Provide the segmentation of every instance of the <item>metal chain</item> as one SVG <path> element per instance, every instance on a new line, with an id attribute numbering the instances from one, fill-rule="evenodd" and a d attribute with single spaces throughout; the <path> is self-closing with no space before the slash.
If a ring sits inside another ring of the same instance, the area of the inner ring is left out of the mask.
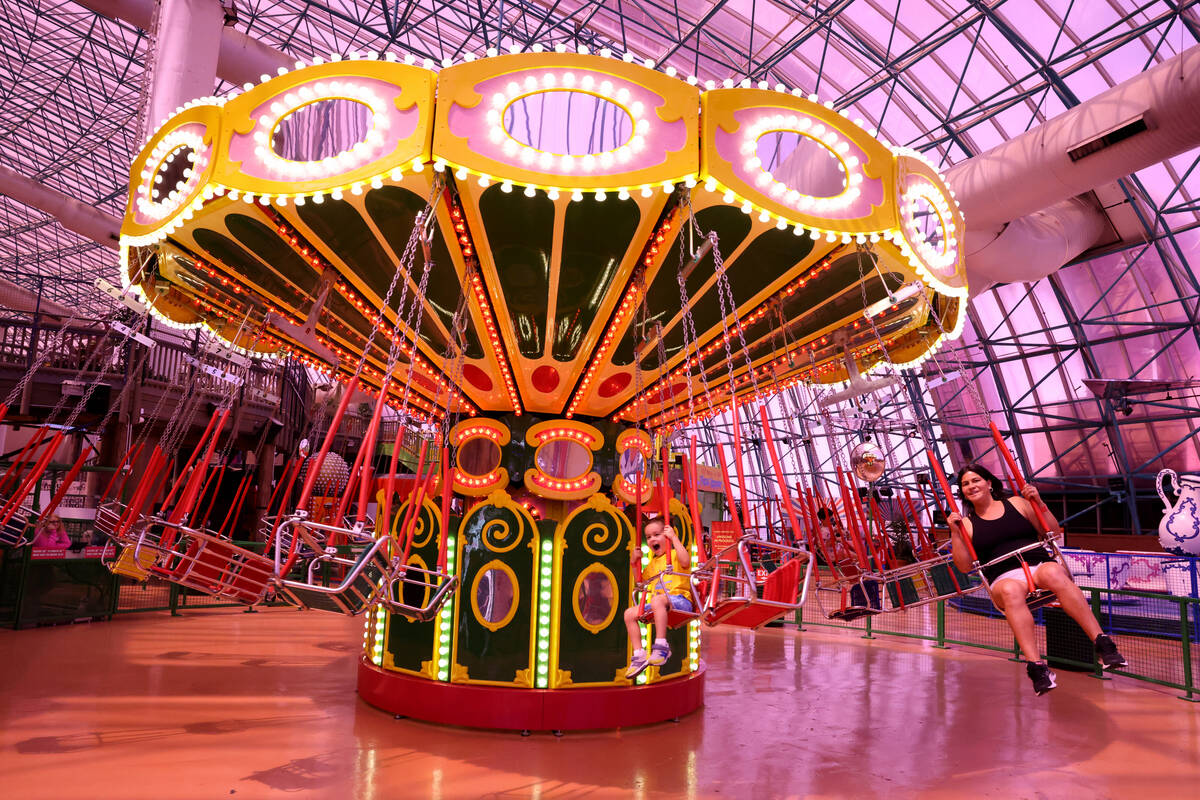
<path id="1" fill-rule="evenodd" d="M 684 364 L 687 371 L 687 385 L 689 405 L 689 416 L 695 416 L 695 402 L 692 387 L 691 359 L 695 358 L 697 371 L 702 385 L 705 401 L 710 415 L 715 414 L 706 370 L 702 358 L 688 291 L 683 270 L 684 265 L 682 235 L 682 228 L 680 234 L 681 241 L 679 250 L 680 261 L 676 276 L 680 295 L 684 341 Z M 691 199 L 691 192 L 687 191 L 685 197 L 688 219 L 687 229 L 689 234 L 693 234 L 700 229 L 696 221 Z M 693 351 L 694 355 L 689 355 L 689 349 Z"/>

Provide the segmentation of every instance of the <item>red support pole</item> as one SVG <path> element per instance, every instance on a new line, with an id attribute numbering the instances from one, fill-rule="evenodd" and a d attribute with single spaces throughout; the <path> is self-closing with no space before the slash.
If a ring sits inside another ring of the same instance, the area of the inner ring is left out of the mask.
<path id="1" fill-rule="evenodd" d="M 217 469 L 209 474 L 197 498 L 196 505 L 198 509 L 202 503 L 210 484 L 215 480 L 216 486 L 203 513 L 198 517 L 193 527 L 200 529 L 204 529 L 210 515 L 221 486 L 226 468 L 226 464 L 222 463 Z"/>
<path id="2" fill-rule="evenodd" d="M 640 547 L 642 543 L 643 515 L 642 503 L 643 491 L 642 486 L 643 476 L 643 472 L 638 472 L 636 483 L 635 512 L 636 528 L 634 534 L 635 546 L 631 554 L 631 567 L 635 569 L 640 561 Z"/>
<path id="3" fill-rule="evenodd" d="M 871 569 L 870 560 L 867 553 L 864 549 L 864 537 L 869 548 L 869 535 L 865 535 L 865 524 L 860 525 L 860 518 L 855 512 L 850 490 L 846 486 L 842 469 L 838 465 L 837 470 L 838 482 L 846 519 L 846 532 L 850 535 L 853 548 L 859 560 L 859 567 L 867 572 Z"/>
<path id="4" fill-rule="evenodd" d="M 718 443 L 716 449 L 720 465 L 721 474 L 722 474 L 723 487 L 731 504 L 735 502 L 728 476 L 728 469 L 723 451 L 723 446 Z M 737 531 L 739 538 L 745 534 L 744 529 L 738 515 L 736 507 L 731 507 L 731 517 Z"/>
<path id="5" fill-rule="evenodd" d="M 694 436 L 689 440 L 689 451 L 686 468 L 688 490 L 687 499 L 698 546 L 698 552 L 702 557 L 702 561 L 708 561 L 710 557 L 708 548 L 703 539 L 698 502 L 698 482 L 696 464 L 696 440 Z"/>
<path id="6" fill-rule="evenodd" d="M 386 405 L 384 399 L 387 395 L 390 382 L 390 378 L 384 380 L 375 410 L 368 428 L 367 436 L 364 440 L 363 450 L 367 453 L 363 460 L 359 489 L 358 509 L 356 515 L 356 522 L 361 523 L 365 521 L 366 506 L 369 500 L 370 490 L 374 473 L 373 468 L 373 456 L 376 445 L 383 410 Z"/>
<path id="7" fill-rule="evenodd" d="M 733 433 L 735 457 L 735 467 L 739 485 L 739 490 L 742 495 L 742 501 L 739 505 L 742 515 L 742 529 L 750 527 L 749 510 L 745 502 L 746 492 L 746 485 L 743 473 L 741 440 L 740 433 L 740 415 L 735 393 L 731 389 L 731 414 L 733 422 Z"/>
<path id="8" fill-rule="evenodd" d="M 276 484 L 265 510 L 267 516 L 269 516 L 272 508 L 273 508 L 292 469 L 295 460 L 290 458 L 285 465 L 285 469 L 279 480 Z"/>
<path id="9" fill-rule="evenodd" d="M 918 538 L 924 558 L 932 558 L 936 555 L 930 539 L 927 535 L 909 491 L 905 490 L 903 498 L 900 498 L 902 510 L 906 510 L 906 517 L 911 518 L 913 524 L 916 530 Z"/>
<path id="10" fill-rule="evenodd" d="M 144 444 L 141 441 L 133 450 L 129 451 L 123 456 L 106 487 L 104 491 L 97 502 L 97 506 L 104 504 L 120 476 L 120 486 L 117 490 L 116 495 L 119 498 L 127 477 L 132 471 L 132 465 L 139 454 Z M 130 467 L 129 472 L 122 473 L 127 463 Z"/>
<path id="11" fill-rule="evenodd" d="M 393 451 L 390 458 L 388 472 L 385 480 L 384 495 L 384 501 L 381 511 L 380 519 L 383 527 L 381 533 L 379 521 L 377 521 L 377 535 L 390 535 L 391 529 L 390 516 L 394 493 L 395 480 L 399 454 L 406 426 L 398 422 L 396 434 L 393 445 Z"/>
<path id="12" fill-rule="evenodd" d="M 889 567 L 894 567 L 898 565 L 891 542 L 891 538 L 883 524 L 882 515 L 878 505 L 873 497 L 868 494 L 868 500 L 874 525 L 877 535 L 881 541 L 882 549 L 888 559 Z"/>
<path id="13" fill-rule="evenodd" d="M 423 440 L 419 454 L 417 468 L 414 478 L 413 488 L 409 495 L 409 504 L 398 533 L 401 540 L 407 536 L 410 521 L 417 510 L 416 500 L 422 482 L 428 447 L 428 440 Z M 407 559 L 409 542 L 405 542 L 405 559 Z"/>
<path id="14" fill-rule="evenodd" d="M 353 377 L 346 385 L 344 394 L 332 418 L 324 440 L 313 462 L 309 473 L 306 477 L 297 505 L 298 509 L 303 509 L 307 504 L 312 496 L 312 492 L 324 461 L 330 449 L 341 420 L 344 415 L 350 399 L 358 385 L 358 377 Z"/>
<path id="15" fill-rule="evenodd" d="M 200 438 L 189 459 L 183 467 L 163 504 L 164 509 L 171 506 L 176 494 L 186 483 L 188 475 L 198 456 L 205 448 L 206 444 L 219 415 L 213 414 Z"/>
<path id="16" fill-rule="evenodd" d="M 450 508 L 453 491 L 453 468 L 450 463 L 450 448 L 448 444 L 444 444 L 442 450 L 442 492 L 441 503 L 442 529 L 439 542 L 438 571 L 443 573 L 446 571 L 449 529 L 450 525 Z"/>
<path id="17" fill-rule="evenodd" d="M 178 501 L 172 509 L 168 518 L 169 524 L 176 525 L 193 510 L 210 460 L 218 442 L 220 433 L 231 414 L 232 408 L 226 408 L 219 416 L 210 436 L 202 457 L 197 461 Z"/>
<path id="18" fill-rule="evenodd" d="M 39 522 L 47 519 L 56 509 L 61 502 L 71 484 L 75 480 L 92 450 L 92 446 L 88 445 L 83 448 L 79 457 L 70 470 L 62 480 L 59 488 L 47 506 L 41 512 L 39 516 Z"/>
<path id="19" fill-rule="evenodd" d="M 410 509 L 413 513 L 409 516 L 404 533 L 405 546 L 400 563 L 407 565 L 414 537 L 413 533 L 415 529 L 427 493 L 431 486 L 437 467 L 431 460 L 428 473 L 423 478 L 418 471 L 418 479 L 414 498 L 410 500 Z"/>
<path id="20" fill-rule="evenodd" d="M 667 478 L 669 459 L 668 447 L 664 444 L 662 448 L 662 457 L 658 488 L 660 511 L 664 524 L 670 526 L 669 502 Z"/>
<path id="21" fill-rule="evenodd" d="M 945 496 L 950 513 L 958 513 L 957 506 L 953 498 L 948 480 L 940 464 L 931 450 L 926 450 L 933 473 Z M 970 557 L 973 563 L 978 563 L 978 559 L 970 539 L 960 527 L 959 532 L 965 544 Z M 936 490 L 934 493 L 936 498 Z"/>
<path id="22" fill-rule="evenodd" d="M 365 461 L 365 448 L 360 446 L 350 470 L 347 484 L 339 501 L 334 520 L 334 525 L 340 525 L 348 509 L 350 500 L 361 476 L 361 469 Z M 364 436 L 363 444 L 367 441 Z M 370 433 L 368 428 L 366 436 Z"/>
<path id="23" fill-rule="evenodd" d="M 790 501 L 788 487 L 769 425 L 765 406 L 760 406 L 759 410 L 764 438 L 780 492 L 784 499 L 783 506 L 788 518 L 792 533 L 790 544 L 794 546 L 796 540 L 800 538 L 799 524 L 794 510 Z"/>
<path id="24" fill-rule="evenodd" d="M 17 457 L 10 465 L 0 480 L 0 494 L 9 488 L 10 481 L 17 478 L 25 465 L 36 449 L 41 443 L 50 429 L 42 425 L 35 431 L 34 435 L 19 452 Z"/>
<path id="25" fill-rule="evenodd" d="M 141 478 L 115 532 L 118 536 L 127 531 L 137 517 L 141 514 L 141 510 L 150 496 L 159 476 L 163 474 L 162 468 L 166 465 L 167 459 L 159 446 L 155 445 Z"/>
<path id="26" fill-rule="evenodd" d="M 19 508 L 24 499 L 37 483 L 49 464 L 64 436 L 64 431 L 60 430 L 55 433 L 46 449 L 31 470 L 29 474 L 19 486 L 4 508 L 0 521 L 0 525 L 6 525 Z"/>
<path id="27" fill-rule="evenodd" d="M 1025 485 L 1025 480 L 1019 471 L 1013 455 L 1007 446 L 994 422 L 989 420 L 989 425 L 992 436 L 1002 456 L 1007 468 L 1009 482 L 1015 494 L 1019 494 Z M 1050 529 L 1039 506 L 1031 504 L 1042 535 L 1047 534 Z"/>
<path id="28" fill-rule="evenodd" d="M 250 478 L 253 476 L 247 467 L 246 473 L 240 482 L 235 494 L 234 500 L 217 534 L 223 537 L 227 535 L 227 528 L 230 528 L 228 534 L 232 539 L 232 535 L 231 523 L 236 520 L 244 501 L 244 497 L 247 492 Z"/>

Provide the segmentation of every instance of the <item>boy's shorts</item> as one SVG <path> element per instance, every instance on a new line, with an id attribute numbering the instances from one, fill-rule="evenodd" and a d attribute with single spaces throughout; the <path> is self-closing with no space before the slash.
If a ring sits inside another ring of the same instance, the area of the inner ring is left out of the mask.
<path id="1" fill-rule="evenodd" d="M 693 604 L 688 596 L 676 594 L 667 595 L 672 609 L 689 613 L 694 611 Z"/>

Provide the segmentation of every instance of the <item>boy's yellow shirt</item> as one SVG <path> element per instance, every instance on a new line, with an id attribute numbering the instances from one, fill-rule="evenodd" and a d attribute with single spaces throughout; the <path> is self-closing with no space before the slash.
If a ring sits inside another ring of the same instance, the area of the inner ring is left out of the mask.
<path id="1" fill-rule="evenodd" d="M 691 593 L 688 579 L 686 575 L 664 574 L 649 587 L 651 596 L 664 593 L 663 586 L 665 586 L 665 593 L 689 597 Z M 676 572 L 683 572 L 679 566 L 676 552 L 672 546 L 669 553 L 653 557 L 642 571 L 642 581 L 648 581 L 665 570 L 670 558 L 670 568 Z"/>

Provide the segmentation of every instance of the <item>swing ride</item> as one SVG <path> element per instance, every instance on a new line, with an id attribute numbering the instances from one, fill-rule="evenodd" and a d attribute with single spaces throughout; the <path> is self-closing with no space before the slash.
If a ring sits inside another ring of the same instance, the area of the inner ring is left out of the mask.
<path id="1" fill-rule="evenodd" d="M 702 624 L 756 628 L 797 611 L 811 592 L 841 617 L 901 611 L 979 588 L 934 543 L 909 492 L 896 505 L 916 533 L 917 564 L 899 563 L 868 487 L 883 473 L 883 454 L 858 451 L 829 490 L 802 478 L 791 494 L 763 401 L 797 385 L 828 388 L 821 410 L 895 382 L 862 375 L 917 366 L 962 329 L 966 296 L 962 215 L 940 173 L 917 153 L 889 145 L 827 103 L 775 86 L 704 86 L 600 53 L 535 52 L 434 65 L 372 57 L 300 64 L 228 98 L 196 100 L 160 125 L 133 164 L 120 250 L 124 299 L 169 325 L 209 331 L 230 361 L 223 371 L 199 363 L 156 443 L 142 429 L 102 495 L 96 525 L 119 545 L 111 569 L 139 579 L 151 576 L 251 606 L 268 601 L 366 618 L 359 692 L 380 708 L 433 721 L 504 728 L 594 728 L 658 721 L 698 708 L 704 688 L 698 641 Z M 336 409 L 322 407 L 309 429 L 320 445 L 288 459 L 261 522 L 266 554 L 233 545 L 229 533 L 250 488 L 247 468 L 220 527 L 208 523 L 234 442 L 228 417 L 248 356 L 296 359 L 341 385 Z M 640 531 L 650 513 L 667 520 L 694 558 L 688 575 L 696 612 L 670 612 L 671 659 L 631 682 L 623 674 L 632 648 L 616 614 L 632 601 L 646 604 Z M 719 548 L 701 536 L 697 443 L 689 424 L 729 416 L 731 440 L 710 447 L 730 501 L 736 538 Z M 8 545 L 23 541 L 33 523 L 24 501 L 49 457 L 32 442 L 0 484 L 0 522 Z M 783 494 L 774 537 L 749 518 L 742 473 L 743 437 L 762 443 Z M 356 391 L 376 398 L 351 467 L 334 478 L 325 471 Z M 202 405 L 186 391 L 204 379 L 221 392 L 198 444 L 186 455 L 180 443 Z M 376 472 L 388 406 L 396 428 L 387 469 Z M 954 502 L 936 457 L 935 503 Z M 125 483 L 135 461 L 145 466 L 126 500 Z"/>

